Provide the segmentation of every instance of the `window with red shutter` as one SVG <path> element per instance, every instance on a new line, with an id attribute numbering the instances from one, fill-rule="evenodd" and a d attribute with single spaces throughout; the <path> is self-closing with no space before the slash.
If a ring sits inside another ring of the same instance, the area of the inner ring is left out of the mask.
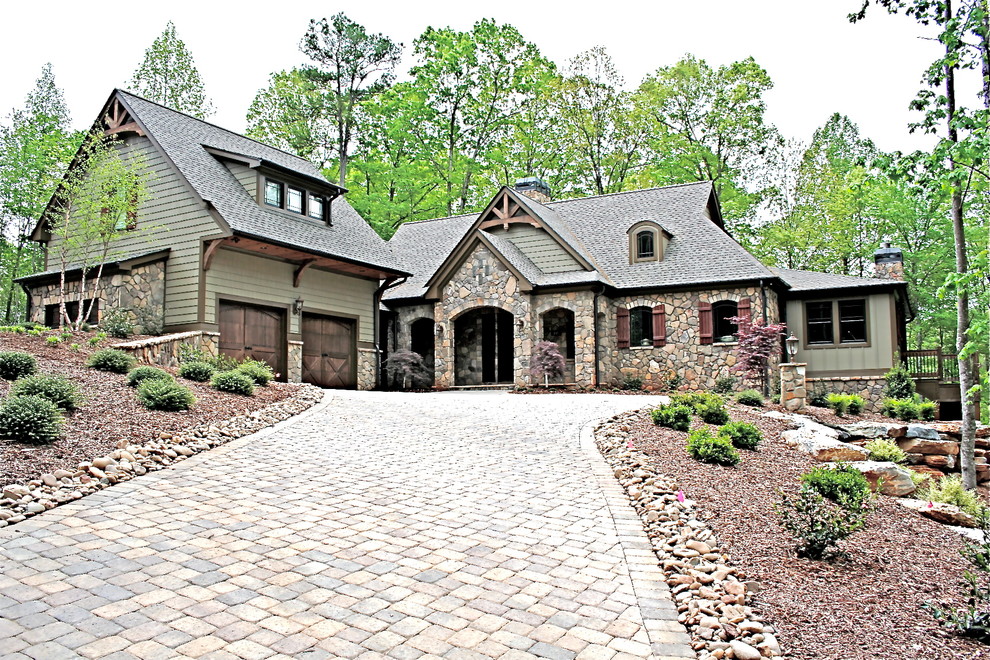
<path id="1" fill-rule="evenodd" d="M 653 337 L 653 346 L 664 346 L 666 343 L 666 317 L 664 304 L 661 304 L 654 307 L 652 311 Z"/>
<path id="2" fill-rule="evenodd" d="M 737 316 L 745 320 L 744 322 L 748 323 L 751 318 L 751 298 L 741 298 L 737 305 Z"/>
<path id="3" fill-rule="evenodd" d="M 630 344 L 630 333 L 629 310 L 625 308 L 621 307 L 617 309 L 617 338 L 618 348 L 629 348 Z"/>
<path id="4" fill-rule="evenodd" d="M 713 344 L 712 304 L 705 302 L 700 302 L 699 307 L 700 333 L 700 344 Z"/>

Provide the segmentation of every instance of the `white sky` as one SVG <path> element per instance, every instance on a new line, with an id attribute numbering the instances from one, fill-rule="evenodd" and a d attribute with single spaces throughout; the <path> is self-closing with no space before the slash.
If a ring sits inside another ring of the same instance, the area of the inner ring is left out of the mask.
<path id="1" fill-rule="evenodd" d="M 807 141 L 832 112 L 846 113 L 883 150 L 910 150 L 929 146 L 932 138 L 908 134 L 907 124 L 920 115 L 907 109 L 928 63 L 937 56 L 939 44 L 918 39 L 919 25 L 904 16 L 890 16 L 874 7 L 866 21 L 852 26 L 845 18 L 862 0 L 656 0 L 646 3 L 624 2 L 596 3 L 502 0 L 496 3 L 465 2 L 347 1 L 335 3 L 294 0 L 260 3 L 238 3 L 180 0 L 119 5 L 73 0 L 4 3 L 5 22 L 0 28 L 0 61 L 4 62 L 3 83 L 0 87 L 0 117 L 22 104 L 45 62 L 52 61 L 57 83 L 64 89 L 75 127 L 89 126 L 114 86 L 123 86 L 141 61 L 145 50 L 171 19 L 192 53 L 217 111 L 211 121 L 238 132 L 244 131 L 246 111 L 256 92 L 265 86 L 270 73 L 305 61 L 297 46 L 310 18 L 329 16 L 341 11 L 373 32 L 381 32 L 407 45 L 401 69 L 409 67 L 412 41 L 428 26 L 465 30 L 483 17 L 514 25 L 559 66 L 576 53 L 599 44 L 606 48 L 631 87 L 659 67 L 671 64 L 688 51 L 716 66 L 751 56 L 768 71 L 776 87 L 767 95 L 768 117 L 786 137 Z"/>

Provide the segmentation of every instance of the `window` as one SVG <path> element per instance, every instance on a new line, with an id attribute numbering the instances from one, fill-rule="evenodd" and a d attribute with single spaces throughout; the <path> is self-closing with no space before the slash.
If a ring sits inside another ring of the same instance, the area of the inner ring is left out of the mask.
<path id="1" fill-rule="evenodd" d="M 738 325 L 730 320 L 733 318 L 739 316 L 738 305 L 735 301 L 720 301 L 712 304 L 713 341 L 718 342 L 733 342 L 737 339 L 735 335 L 738 330 Z"/>
<path id="2" fill-rule="evenodd" d="M 630 346 L 653 346 L 653 329 L 652 316 L 653 310 L 649 307 L 635 307 L 629 311 L 630 342 Z"/>
<path id="3" fill-rule="evenodd" d="M 286 207 L 288 211 L 299 214 L 303 214 L 305 193 L 300 189 L 289 187 L 287 195 L 287 202 Z"/>
<path id="4" fill-rule="evenodd" d="M 867 330 L 867 308 L 865 299 L 846 299 L 835 301 L 812 301 L 805 303 L 806 329 L 806 344 L 810 346 L 833 346 L 837 344 L 864 344 L 868 341 Z"/>
<path id="5" fill-rule="evenodd" d="M 655 253 L 655 235 L 653 231 L 645 230 L 636 234 L 637 254 L 637 259 L 646 259 L 654 257 Z"/>
<path id="6" fill-rule="evenodd" d="M 283 184 L 279 182 L 266 179 L 265 186 L 265 204 L 272 206 L 282 208 L 283 204 Z"/>
<path id="7" fill-rule="evenodd" d="M 44 325 L 50 328 L 56 328 L 61 326 L 60 319 L 60 305 L 56 303 L 54 304 L 49 304 L 45 306 Z M 88 317 L 83 321 L 94 324 L 98 322 L 99 316 L 100 300 L 86 299 L 83 304 L 89 309 Z M 79 301 L 66 301 L 65 306 L 66 314 L 70 322 L 74 322 L 79 314 Z"/>
<path id="8" fill-rule="evenodd" d="M 323 197 L 310 193 L 308 201 L 308 213 L 309 217 L 320 220 L 325 220 L 325 203 Z"/>

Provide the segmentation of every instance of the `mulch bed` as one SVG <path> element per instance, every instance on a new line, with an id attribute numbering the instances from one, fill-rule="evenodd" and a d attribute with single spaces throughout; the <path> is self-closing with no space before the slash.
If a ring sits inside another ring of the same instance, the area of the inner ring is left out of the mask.
<path id="1" fill-rule="evenodd" d="M 880 497 L 878 509 L 869 519 L 867 528 L 846 540 L 842 546 L 849 557 L 829 562 L 797 558 L 793 539 L 780 525 L 773 507 L 780 499 L 779 489 L 797 486 L 800 475 L 815 464 L 810 458 L 785 446 L 779 436 L 789 422 L 759 416 L 763 410 L 731 405 L 731 418 L 759 425 L 765 438 L 758 452 L 741 451 L 743 459 L 735 469 L 709 465 L 691 459 L 684 450 L 686 434 L 653 425 L 647 416 L 629 428 L 635 447 L 652 458 L 660 472 L 676 477 L 687 497 L 694 500 L 714 531 L 730 546 L 733 563 L 750 578 L 760 582 L 766 587 L 755 596 L 755 604 L 779 631 L 779 639 L 789 657 L 810 660 L 900 658 L 911 659 L 990 658 L 990 649 L 977 642 L 948 634 L 919 605 L 925 601 L 950 601 L 960 606 L 960 584 L 965 562 L 958 553 L 964 542 L 958 534 L 900 507 L 891 498 Z M 847 423 L 867 418 L 846 416 L 840 420 Z M 806 409 L 805 413 L 817 413 L 826 409 Z"/>
<path id="2" fill-rule="evenodd" d="M 202 383 L 180 379 L 181 383 L 192 390 L 197 400 L 191 411 L 165 412 L 147 410 L 137 400 L 134 389 L 128 386 L 124 375 L 98 371 L 84 366 L 87 357 L 96 350 L 112 345 L 116 340 L 105 340 L 96 348 L 90 348 L 85 341 L 94 334 L 78 332 L 71 340 L 56 346 L 45 345 L 43 337 L 6 333 L 0 334 L 0 351 L 24 351 L 33 354 L 38 362 L 38 373 L 63 375 L 78 383 L 85 399 L 79 409 L 65 416 L 65 426 L 62 438 L 49 445 L 37 446 L 0 439 L 0 486 L 38 478 L 41 474 L 59 469 L 75 469 L 78 463 L 108 454 L 123 440 L 139 443 L 158 438 L 161 431 L 174 433 L 205 423 L 217 422 L 239 414 L 253 411 L 289 397 L 296 386 L 282 383 L 274 383 L 256 389 L 254 395 L 249 397 L 219 392 Z M 0 397 L 7 396 L 11 383 L 0 379 Z M 80 343 L 81 349 L 75 352 L 68 347 L 73 343 Z"/>

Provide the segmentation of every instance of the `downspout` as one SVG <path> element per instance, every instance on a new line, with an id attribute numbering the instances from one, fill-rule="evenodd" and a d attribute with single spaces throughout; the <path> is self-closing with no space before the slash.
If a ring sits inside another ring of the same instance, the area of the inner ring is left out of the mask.
<path id="1" fill-rule="evenodd" d="M 375 390 L 381 386 L 380 378 L 381 374 L 381 355 L 379 331 L 379 321 L 381 300 L 385 291 L 396 286 L 403 284 L 409 277 L 388 277 L 376 290 L 373 297 L 373 308 L 372 312 L 373 330 L 375 357 Z"/>
<path id="2" fill-rule="evenodd" d="M 30 288 L 23 282 L 19 282 L 19 284 L 23 290 L 26 296 L 26 312 L 25 321 L 31 321 L 32 307 L 33 300 L 31 294 Z"/>
<path id="3" fill-rule="evenodd" d="M 605 286 L 603 283 L 600 290 L 594 292 L 593 305 L 593 326 L 594 348 L 594 387 L 598 387 L 600 383 L 600 356 L 599 329 L 598 304 L 600 296 L 605 292 Z"/>
<path id="4" fill-rule="evenodd" d="M 765 285 L 764 280 L 760 278 L 759 283 L 761 299 L 762 317 L 764 326 L 768 325 L 768 298 Z M 765 397 L 769 398 L 770 394 L 770 374 L 769 365 L 764 366 L 763 382 L 764 382 L 763 393 Z"/>

